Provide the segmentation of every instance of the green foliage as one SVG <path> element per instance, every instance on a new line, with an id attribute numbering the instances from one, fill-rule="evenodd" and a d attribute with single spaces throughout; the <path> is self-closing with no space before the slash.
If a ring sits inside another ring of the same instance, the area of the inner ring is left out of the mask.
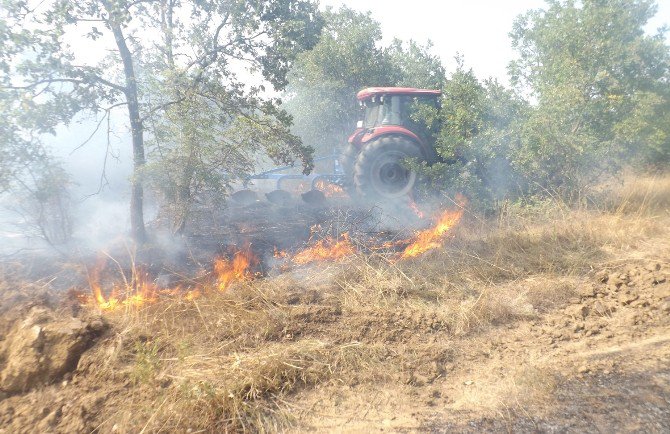
<path id="1" fill-rule="evenodd" d="M 519 174 L 513 172 L 511 162 L 518 148 L 518 137 L 516 133 L 525 118 L 529 106 L 520 97 L 494 80 L 480 81 L 471 69 L 466 69 L 460 55 L 457 59 L 457 69 L 446 81 L 444 85 L 435 138 L 436 149 L 442 160 L 425 170 L 432 182 L 431 187 L 454 193 L 458 192 L 465 193 L 482 205 L 489 204 L 494 199 L 501 198 L 518 189 Z"/>
<path id="2" fill-rule="evenodd" d="M 26 237 L 38 237 L 53 245 L 68 242 L 72 234 L 72 206 L 69 194 L 71 180 L 59 162 L 55 161 L 39 140 L 37 140 L 15 123 L 14 118 L 23 116 L 22 101 L 12 100 L 10 92 L 0 92 L 0 112 L 6 115 L 0 117 L 0 195 L 4 208 L 19 217 L 18 228 Z"/>
<path id="3" fill-rule="evenodd" d="M 391 65 L 392 77 L 394 86 L 430 89 L 441 89 L 444 83 L 446 73 L 441 60 L 437 55 L 431 54 L 432 46 L 431 41 L 424 45 L 412 40 L 405 42 L 398 39 L 394 39 L 391 45 L 387 48 L 386 53 L 389 57 Z"/>
<path id="4" fill-rule="evenodd" d="M 10 187 L 3 196 L 3 206 L 10 212 L 19 217 L 15 224 L 17 229 L 25 236 L 30 238 L 35 237 L 43 240 L 53 247 L 66 243 L 71 240 L 73 228 L 72 210 L 73 206 L 69 192 L 72 182 L 70 177 L 58 162 L 45 155 L 44 158 L 34 159 L 24 166 L 22 172 L 14 174 Z"/>
<path id="5" fill-rule="evenodd" d="M 539 188 L 577 189 L 589 184 L 604 172 L 617 171 L 621 162 L 633 158 L 668 159 L 667 115 L 662 115 L 668 103 L 669 53 L 662 34 L 646 36 L 643 28 L 656 11 L 655 2 L 647 0 L 585 0 L 581 2 L 567 1 L 549 1 L 547 10 L 532 11 L 518 18 L 511 34 L 513 44 L 521 57 L 510 65 L 511 76 L 519 88 L 528 90 L 537 103 L 522 131 L 522 151 L 515 162 L 520 171 L 529 175 Z"/>
<path id="6" fill-rule="evenodd" d="M 160 367 L 160 360 L 158 356 L 158 345 L 156 342 L 144 341 L 136 341 L 134 347 L 135 362 L 131 374 L 131 379 L 137 384 L 150 384 L 154 379 Z"/>
<path id="7" fill-rule="evenodd" d="M 571 1 L 549 1 L 547 10 L 532 11 L 518 18 L 511 36 L 520 58 L 509 66 L 516 93 L 493 81 L 481 81 L 458 60 L 457 69 L 445 83 L 436 147 L 444 161 L 427 170 L 434 186 L 468 193 L 484 206 L 495 199 L 559 193 L 567 196 L 578 193 L 607 173 L 615 173 L 623 164 L 662 163 L 670 160 L 670 131 L 668 113 L 670 105 L 670 55 L 662 35 L 646 36 L 643 27 L 656 11 L 652 1 L 587 0 L 580 3 Z M 532 104 L 520 97 L 521 92 L 528 95 Z"/>
<path id="8" fill-rule="evenodd" d="M 132 137 L 134 172 L 132 179 L 131 216 L 132 231 L 140 241 L 144 237 L 142 190 L 145 159 L 144 136 L 160 137 L 166 133 L 152 128 L 164 128 L 169 112 L 193 115 L 196 109 L 210 111 L 200 121 L 227 118 L 263 118 L 261 130 L 266 135 L 280 131 L 287 139 L 278 138 L 272 146 L 266 146 L 271 158 L 282 161 L 299 158 L 307 169 L 311 166 L 310 151 L 284 132 L 291 118 L 279 110 L 277 99 L 263 97 L 266 83 L 279 92 L 287 85 L 287 74 L 297 53 L 315 45 L 322 24 L 316 4 L 308 0 L 235 0 L 229 1 L 193 0 L 179 1 L 157 0 L 48 0 L 35 7 L 27 2 L 2 0 L 0 20 L 0 81 L 2 102 L 0 117 L 8 119 L 10 127 L 2 126 L 2 136 L 13 150 L 19 149 L 27 142 L 35 143 L 45 134 L 54 134 L 56 128 L 88 114 L 106 118 L 113 109 L 126 108 Z M 229 134 L 225 146 L 227 150 L 252 146 L 249 139 L 239 140 Z M 201 134 L 197 139 L 209 146 L 225 142 L 214 134 Z M 171 139 L 173 146 L 192 147 L 195 139 L 192 133 L 182 145 Z M 77 49 L 83 39 L 89 55 L 83 55 Z M 110 52 L 103 60 L 98 61 L 95 52 Z M 234 172 L 238 167 L 217 167 L 221 171 Z M 190 171 L 188 158 L 181 173 Z M 242 154 L 252 149 L 239 149 Z"/>
<path id="9" fill-rule="evenodd" d="M 445 83 L 443 91 L 441 114 L 441 132 L 436 144 L 439 155 L 448 160 L 462 156 L 465 152 L 465 148 L 473 138 L 483 130 L 487 107 L 486 89 L 471 69 L 466 70 L 462 61 L 459 57 L 456 70 Z"/>
<path id="10" fill-rule="evenodd" d="M 431 45 L 423 46 L 412 41 L 406 44 L 396 39 L 389 47 L 383 47 L 381 42 L 382 36 L 380 23 L 373 19 L 370 13 L 360 13 L 345 7 L 335 10 L 328 8 L 324 13 L 325 26 L 318 42 L 312 50 L 301 53 L 289 75 L 286 109 L 294 117 L 295 123 L 293 130 L 306 143 L 313 146 L 320 154 L 329 154 L 346 144 L 346 139 L 353 130 L 360 113 L 356 97 L 357 92 L 366 87 L 387 86 L 402 86 L 440 88 L 444 77 L 444 71 L 439 58 L 429 53 Z"/>
<path id="11" fill-rule="evenodd" d="M 20 131 L 12 121 L 5 117 L 0 117 L 0 152 L 2 156 L 0 160 L 0 193 L 5 193 L 9 191 L 16 185 L 15 181 L 22 178 L 25 173 L 33 163 L 44 160 L 46 156 L 43 148 L 37 144 L 31 143 L 28 139 L 23 137 Z"/>
<path id="12" fill-rule="evenodd" d="M 248 112 L 219 110 L 213 101 L 231 100 L 232 96 L 222 96 L 226 90 L 214 83 L 208 83 L 197 95 L 186 98 L 188 102 L 168 107 L 163 114 L 155 119 L 152 126 L 153 135 L 148 143 L 149 157 L 145 173 L 150 184 L 159 194 L 172 222 L 172 229 L 176 232 L 183 231 L 196 201 L 203 207 L 219 207 L 233 183 L 253 173 L 261 154 L 280 164 L 292 164 L 297 154 L 302 159 L 306 172 L 311 168 L 311 149 L 302 145 L 301 140 L 289 132 L 286 124 L 281 121 L 282 114 L 269 107 L 262 110 Z M 220 92 L 219 97 L 208 98 L 207 92 Z M 241 100 L 234 103 L 240 105 L 247 104 Z"/>

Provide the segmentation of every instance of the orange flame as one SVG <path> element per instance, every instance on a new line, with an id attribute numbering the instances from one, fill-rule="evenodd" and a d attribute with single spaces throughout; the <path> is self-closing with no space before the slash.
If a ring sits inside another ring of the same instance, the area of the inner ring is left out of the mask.
<path id="1" fill-rule="evenodd" d="M 198 284 L 194 287 L 182 289 L 178 286 L 162 290 L 139 268 L 133 268 L 131 277 L 121 285 L 114 285 L 107 297 L 104 292 L 101 278 L 107 264 L 107 258 L 101 257 L 88 273 L 88 278 L 91 295 L 86 298 L 85 302 L 93 303 L 103 310 L 111 310 L 120 306 L 140 306 L 157 301 L 159 297 L 173 297 L 191 301 L 204 295 L 208 286 Z M 414 237 L 405 241 L 388 241 L 377 247 L 372 247 L 372 250 L 386 249 L 406 246 L 397 259 L 413 258 L 433 249 L 439 248 L 447 234 L 461 220 L 466 200 L 461 196 L 457 196 L 456 201 L 459 208 L 455 210 L 446 210 L 437 219 L 433 227 L 416 233 Z M 348 233 L 343 233 L 340 239 L 331 237 L 322 239 L 291 257 L 284 251 L 274 248 L 274 257 L 280 259 L 287 259 L 284 264 L 292 263 L 300 265 L 316 262 L 340 260 L 357 252 L 356 248 L 352 243 Z M 232 259 L 220 258 L 215 260 L 213 265 L 215 280 L 215 287 L 224 292 L 235 282 L 253 279 L 252 269 L 259 262 L 248 247 L 234 255 Z M 309 229 L 313 236 L 321 228 L 316 225 Z M 420 211 L 411 200 L 410 205 L 421 218 Z"/>
<path id="2" fill-rule="evenodd" d="M 347 195 L 343 188 L 338 185 L 328 182 L 324 180 L 320 179 L 315 182 L 314 188 L 321 191 L 327 197 L 346 197 Z"/>
<path id="3" fill-rule="evenodd" d="M 405 248 L 401 255 L 402 258 L 410 258 L 418 256 L 430 250 L 441 247 L 444 237 L 460 220 L 463 214 L 463 207 L 465 203 L 465 199 L 461 197 L 457 197 L 457 202 L 460 208 L 456 210 L 447 210 L 442 213 L 437 220 L 436 224 L 430 228 L 419 232 L 414 236 L 414 241 Z"/>
<path id="4" fill-rule="evenodd" d="M 273 254 L 274 258 L 279 259 L 283 259 L 287 257 L 288 255 L 289 254 L 285 251 L 283 250 L 279 250 L 275 245 L 274 249 L 274 253 Z"/>
<path id="5" fill-rule="evenodd" d="M 107 302 L 102 292 L 101 281 L 101 275 L 104 270 L 106 266 L 106 258 L 100 256 L 97 261 L 93 269 L 88 271 L 88 276 L 89 286 L 91 290 L 93 298 L 98 305 L 102 306 Z"/>
<path id="6" fill-rule="evenodd" d="M 235 254 L 232 260 L 221 258 L 214 261 L 214 271 L 217 277 L 217 286 L 220 291 L 225 291 L 233 282 L 250 279 L 252 276 L 250 268 L 258 262 L 257 258 L 251 253 L 250 248 Z"/>
<path id="7" fill-rule="evenodd" d="M 158 288 L 151 280 L 149 275 L 141 269 L 135 271 L 130 288 L 126 288 L 125 297 L 121 303 L 126 306 L 134 306 L 138 307 L 148 303 L 157 301 L 158 297 Z"/>
<path id="8" fill-rule="evenodd" d="M 89 271 L 88 278 L 91 296 L 81 299 L 82 303 L 93 303 L 102 310 L 112 310 L 121 306 L 138 307 L 155 302 L 161 297 L 181 298 L 187 301 L 192 301 L 202 296 L 205 288 L 201 286 L 185 291 L 179 286 L 166 289 L 160 289 L 141 268 L 134 268 L 130 279 L 122 285 L 116 285 L 112 287 L 109 296 L 105 297 L 101 283 L 101 275 L 106 266 L 106 261 L 104 257 L 99 259 L 95 267 Z M 258 262 L 249 248 L 235 254 L 232 260 L 221 258 L 214 261 L 214 270 L 216 277 L 216 287 L 222 291 L 228 288 L 233 282 L 253 278 L 250 268 Z"/>
<path id="9" fill-rule="evenodd" d="M 341 240 L 330 238 L 319 240 L 316 244 L 297 253 L 293 258 L 293 262 L 300 265 L 304 265 L 311 262 L 320 261 L 333 261 L 338 260 L 355 253 L 356 249 L 350 241 L 348 233 L 344 233 Z"/>
<path id="10" fill-rule="evenodd" d="M 184 300 L 191 301 L 192 301 L 202 296 L 202 292 L 199 288 L 195 288 L 197 289 L 187 291 L 184 295 Z"/>
<path id="11" fill-rule="evenodd" d="M 300 194 L 309 190 L 309 184 L 303 181 L 294 185 L 293 189 L 294 193 Z"/>
<path id="12" fill-rule="evenodd" d="M 410 199 L 409 206 L 419 219 L 423 219 L 425 215 L 424 214 L 419 208 L 415 202 L 413 201 L 415 200 Z"/>
<path id="13" fill-rule="evenodd" d="M 158 297 L 158 289 L 154 283 L 150 281 L 148 274 L 139 269 L 135 269 L 132 277 L 130 281 L 126 283 L 126 287 L 120 287 L 117 285 L 112 288 L 111 293 L 107 298 L 103 293 L 101 282 L 101 275 L 106 266 L 106 258 L 100 257 L 94 268 L 89 273 L 88 278 L 93 300 L 101 310 L 110 310 L 120 306 L 140 306 L 146 303 L 156 301 Z M 124 296 L 118 296 L 121 292 Z"/>

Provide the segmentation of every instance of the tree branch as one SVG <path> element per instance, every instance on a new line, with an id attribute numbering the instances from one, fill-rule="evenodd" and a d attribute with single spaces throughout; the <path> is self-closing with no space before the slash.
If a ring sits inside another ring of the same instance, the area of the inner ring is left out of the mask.
<path id="1" fill-rule="evenodd" d="M 154 114 L 159 111 L 166 109 L 171 106 L 174 105 L 178 104 L 186 100 L 186 97 L 182 97 L 175 100 L 169 101 L 163 104 L 156 106 L 149 110 L 149 111 L 146 115 L 141 118 L 141 122 L 143 122 L 149 118 Z"/>
<path id="2" fill-rule="evenodd" d="M 121 102 L 123 103 L 118 103 L 108 107 L 104 109 L 105 114 L 103 116 L 87 139 L 79 145 L 74 148 L 69 154 L 70 156 L 75 152 L 80 149 L 88 143 L 89 143 L 92 138 L 96 134 L 105 118 L 109 117 L 111 110 L 117 107 L 122 106 L 128 104 L 125 102 Z"/>
<path id="3" fill-rule="evenodd" d="M 42 84 L 64 83 L 81 84 L 89 84 L 90 82 L 86 80 L 71 78 L 65 78 L 62 77 L 58 78 L 49 78 L 33 82 L 24 86 L 0 86 L 1 89 L 23 90 L 32 89 Z M 92 76 L 91 78 L 101 84 L 105 85 L 121 92 L 126 93 L 126 88 L 117 84 L 113 83 L 98 76 Z"/>
<path id="4" fill-rule="evenodd" d="M 130 10 L 133 7 L 140 4 L 145 3 L 152 3 L 155 1 L 153 0 L 135 0 L 135 1 L 128 3 L 127 7 L 125 9 L 126 11 Z"/>

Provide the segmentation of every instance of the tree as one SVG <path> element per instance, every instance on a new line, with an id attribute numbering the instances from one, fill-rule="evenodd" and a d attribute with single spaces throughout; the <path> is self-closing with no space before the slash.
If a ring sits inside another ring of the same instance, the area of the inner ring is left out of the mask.
<path id="1" fill-rule="evenodd" d="M 287 127 L 289 119 L 283 112 L 266 109 L 256 113 L 251 105 L 247 111 L 235 110 L 215 106 L 217 101 L 220 105 L 221 101 L 203 94 L 187 98 L 185 103 L 167 108 L 163 114 L 152 122 L 153 135 L 148 143 L 149 161 L 146 172 L 150 184 L 163 199 L 174 233 L 183 233 L 196 203 L 200 209 L 215 209 L 220 207 L 233 182 L 250 175 L 259 159 L 259 155 L 266 155 L 273 160 L 287 164 L 292 163 L 295 155 L 299 155 L 305 160 L 305 171 L 310 169 L 311 149 L 303 146 L 301 140 L 290 133 Z M 206 88 L 217 93 L 218 85 L 210 82 Z M 244 101 L 236 101 L 235 106 L 244 106 Z"/>
<path id="2" fill-rule="evenodd" d="M 432 45 L 430 41 L 424 45 L 412 40 L 405 42 L 399 39 L 394 39 L 386 51 L 390 59 L 393 75 L 392 79 L 395 86 L 431 89 L 441 89 L 445 83 L 446 72 L 442 64 L 440 57 L 431 53 Z"/>
<path id="3" fill-rule="evenodd" d="M 2 116 L 0 122 L 0 191 L 3 207 L 20 218 L 18 225 L 22 232 L 29 237 L 36 236 L 53 246 L 68 241 L 72 232 L 71 206 L 68 189 L 71 183 L 69 176 L 41 144 L 24 138 L 19 127 L 12 122 L 13 116 Z M 0 94 L 0 113 L 9 114 L 13 107 L 3 94 Z M 20 106 L 14 114 L 22 117 Z"/>
<path id="4" fill-rule="evenodd" d="M 289 75 L 289 84 L 286 97 L 286 109 L 294 118 L 295 123 L 293 131 L 307 143 L 313 146 L 321 153 L 330 153 L 343 145 L 356 122 L 359 112 L 355 94 L 364 87 L 373 86 L 388 86 L 394 84 L 393 69 L 389 57 L 381 45 L 381 28 L 379 23 L 373 19 L 370 13 L 360 13 L 346 7 L 336 10 L 328 8 L 323 14 L 325 24 L 318 42 L 312 49 L 299 55 Z"/>
<path id="5" fill-rule="evenodd" d="M 473 70 L 466 67 L 462 55 L 456 55 L 456 69 L 444 83 L 440 110 L 436 113 L 421 113 L 422 119 L 431 124 L 440 161 L 423 170 L 431 181 L 431 187 L 438 190 L 465 193 L 473 200 L 473 205 L 488 208 L 494 200 L 509 197 L 519 191 L 512 183 L 513 179 L 522 180 L 520 173 L 513 173 L 512 164 L 518 151 L 518 131 L 526 116 L 528 105 L 522 98 L 493 79 L 479 80 Z"/>
<path id="6" fill-rule="evenodd" d="M 69 190 L 72 182 L 68 173 L 56 162 L 48 158 L 36 161 L 19 177 L 15 177 L 15 184 L 8 195 L 5 208 L 20 218 L 16 225 L 25 236 L 40 238 L 54 248 L 58 250 L 57 246 L 66 243 L 71 239 L 73 227 L 72 206 Z"/>
<path id="7" fill-rule="evenodd" d="M 0 152 L 2 156 L 0 160 L 0 194 L 11 190 L 15 185 L 17 180 L 22 178 L 25 173 L 35 162 L 44 161 L 47 157 L 45 150 L 39 145 L 23 137 L 20 130 L 16 124 L 11 121 L 14 116 L 0 116 Z M 12 109 L 11 105 L 4 96 L 0 93 L 0 113 L 7 114 Z M 15 116 L 20 115 L 16 112 Z"/>
<path id="8" fill-rule="evenodd" d="M 513 45 L 519 53 L 519 59 L 509 66 L 513 80 L 520 89 L 530 92 L 537 104 L 522 132 L 522 151 L 515 162 L 521 170 L 533 176 L 539 188 L 578 188 L 592 182 L 602 172 L 616 169 L 620 160 L 633 156 L 649 155 L 650 150 L 668 150 L 667 120 L 659 116 L 668 104 L 668 85 L 670 78 L 669 52 L 661 32 L 653 36 L 645 35 L 644 27 L 657 10 L 652 0 L 585 0 L 578 2 L 571 0 L 557 1 L 551 0 L 546 9 L 532 11 L 518 18 L 511 34 Z"/>
<path id="9" fill-rule="evenodd" d="M 321 23 L 315 4 L 307 0 L 200 1 L 178 0 L 52 0 L 44 2 L 3 0 L 0 22 L 0 85 L 9 104 L 5 107 L 20 130 L 11 135 L 19 140 L 34 140 L 42 134 L 54 133 L 56 125 L 68 125 L 79 116 L 86 114 L 109 116 L 110 111 L 120 107 L 126 107 L 132 140 L 134 174 L 131 180 L 130 220 L 134 238 L 141 242 L 146 238 L 143 213 L 143 170 L 145 163 L 145 135 L 154 120 L 168 109 L 191 104 L 196 97 L 210 100 L 209 108 L 247 115 L 257 112 L 276 113 L 277 100 L 262 97 L 265 81 L 280 91 L 286 84 L 286 75 L 297 52 L 311 47 L 316 41 Z M 111 55 L 99 61 L 92 55 L 81 55 L 82 48 L 89 53 L 111 50 Z M 147 80 L 160 84 L 165 90 L 156 96 Z M 309 151 L 298 149 L 308 164 Z M 257 78 L 250 77 L 246 71 L 256 72 Z M 245 84 L 256 79 L 257 85 Z M 277 152 L 284 158 L 288 152 Z"/>

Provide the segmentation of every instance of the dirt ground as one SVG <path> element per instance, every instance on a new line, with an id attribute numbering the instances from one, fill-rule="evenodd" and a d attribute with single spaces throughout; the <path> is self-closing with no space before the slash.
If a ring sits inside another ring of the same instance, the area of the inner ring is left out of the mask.
<path id="1" fill-rule="evenodd" d="M 444 353 L 433 353 L 420 358 L 424 365 L 408 367 L 408 375 L 398 384 L 370 388 L 366 385 L 330 385 L 305 392 L 297 399 L 296 416 L 304 422 L 297 430 L 336 431 L 362 431 L 479 432 L 483 431 L 560 432 L 666 432 L 670 429 L 670 287 L 669 256 L 650 261 L 637 261 L 601 271 L 594 278 L 577 281 L 575 294 L 566 302 L 558 303 L 541 316 L 500 325 L 475 336 L 449 340 L 434 336 Z M 387 336 L 405 328 L 415 334 L 417 325 L 394 322 Z"/>
<path id="2" fill-rule="evenodd" d="M 567 210 L 561 203 L 543 213 L 512 211 L 492 222 L 468 216 L 442 248 L 413 260 L 396 262 L 381 254 L 366 252 L 341 261 L 288 269 L 197 300 L 164 300 L 141 308 L 102 313 L 44 285 L 28 285 L 6 278 L 0 293 L 0 433 L 289 431 L 293 432 L 670 432 L 670 180 L 655 180 L 618 195 L 614 204 L 594 210 Z"/>

